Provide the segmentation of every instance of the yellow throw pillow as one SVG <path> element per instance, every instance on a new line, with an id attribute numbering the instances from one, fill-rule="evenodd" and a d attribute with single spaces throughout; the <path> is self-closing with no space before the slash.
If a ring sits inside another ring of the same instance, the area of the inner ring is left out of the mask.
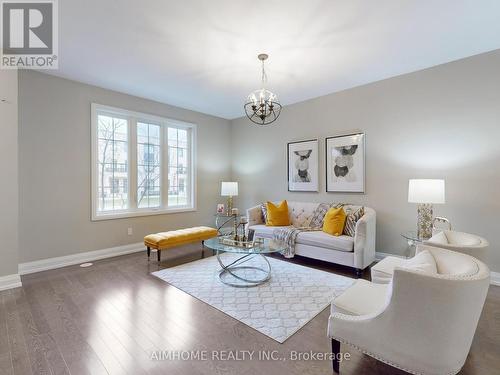
<path id="1" fill-rule="evenodd" d="M 287 201 L 283 200 L 278 206 L 274 205 L 271 201 L 266 203 L 267 211 L 267 217 L 266 226 L 286 226 L 290 225 L 288 213 L 288 208 Z"/>
<path id="2" fill-rule="evenodd" d="M 343 208 L 339 207 L 340 208 L 332 208 L 328 210 L 324 218 L 323 228 L 323 232 L 336 236 L 342 235 L 347 216 Z"/>

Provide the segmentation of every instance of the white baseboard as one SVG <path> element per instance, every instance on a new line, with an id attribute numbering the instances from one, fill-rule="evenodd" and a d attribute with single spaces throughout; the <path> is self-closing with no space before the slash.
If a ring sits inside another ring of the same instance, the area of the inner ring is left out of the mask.
<path id="1" fill-rule="evenodd" d="M 20 287 L 22 286 L 21 279 L 19 274 L 10 274 L 12 275 L 2 276 L 0 278 L 0 291 Z"/>
<path id="2" fill-rule="evenodd" d="M 500 286 L 500 273 L 498 272 L 491 272 L 490 275 L 490 284 L 493 285 Z"/>
<path id="3" fill-rule="evenodd" d="M 135 243 L 133 244 L 126 245 L 110 248 L 74 254 L 72 255 L 57 257 L 34 261 L 19 264 L 19 274 L 24 275 L 49 270 L 63 267 L 113 257 L 137 252 L 146 250 L 143 243 Z"/>
<path id="4" fill-rule="evenodd" d="M 500 273 L 491 271 L 490 274 L 490 284 L 493 285 L 500 286 Z M 395 254 L 392 254 L 380 252 L 376 252 L 376 256 L 375 257 L 376 261 L 379 261 L 383 259 L 388 256 L 403 257 L 403 256 Z"/>
<path id="5" fill-rule="evenodd" d="M 16 274 L 0 277 L 0 291 L 22 286 L 20 275 L 29 274 L 63 267 L 102 259 L 144 251 L 144 247 L 143 243 L 135 243 L 116 247 L 64 256 L 29 262 L 19 264 L 19 274 Z M 491 285 L 495 285 L 500 286 L 500 272 L 491 272 Z M 376 261 L 379 261 L 388 256 L 393 256 L 402 257 L 404 256 L 393 254 L 380 252 L 376 252 Z"/>

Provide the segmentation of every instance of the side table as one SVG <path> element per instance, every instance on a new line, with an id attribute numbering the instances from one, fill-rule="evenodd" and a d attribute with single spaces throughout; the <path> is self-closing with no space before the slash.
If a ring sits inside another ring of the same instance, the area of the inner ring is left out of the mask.
<path id="1" fill-rule="evenodd" d="M 424 240 L 418 236 L 417 231 L 407 231 L 402 233 L 401 234 L 401 235 L 407 242 L 408 247 L 406 257 L 409 258 L 414 256 L 415 254 L 415 250 L 417 245 L 423 242 Z"/>

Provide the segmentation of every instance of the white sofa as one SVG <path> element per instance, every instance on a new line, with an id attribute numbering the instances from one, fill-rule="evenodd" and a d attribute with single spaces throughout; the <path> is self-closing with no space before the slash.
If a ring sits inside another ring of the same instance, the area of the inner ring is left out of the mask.
<path id="1" fill-rule="evenodd" d="M 429 251 L 434 262 L 435 271 L 431 272 L 420 269 L 410 269 L 397 266 L 394 270 L 392 281 L 387 284 L 376 284 L 361 279 L 333 301 L 328 327 L 328 335 L 332 340 L 332 350 L 335 355 L 340 352 L 340 342 L 347 344 L 383 362 L 412 374 L 431 375 L 455 374 L 459 372 L 467 357 L 488 291 L 490 273 L 488 267 L 482 262 L 468 255 L 440 248 L 418 245 L 417 254 L 425 250 Z M 333 365 L 335 373 L 339 371 L 339 361 L 334 360 Z"/>
<path id="2" fill-rule="evenodd" d="M 357 275 L 361 275 L 362 270 L 375 261 L 376 214 L 373 209 L 365 206 L 365 214 L 357 222 L 354 237 L 344 235 L 336 237 L 320 231 L 301 232 L 296 238 L 295 254 L 301 256 L 317 259 L 355 268 Z M 301 202 L 288 201 L 290 223 L 296 227 L 308 226 L 319 203 Z M 255 230 L 255 236 L 267 238 L 272 238 L 274 229 L 283 227 L 265 226 L 260 205 L 247 209 L 247 216 L 249 223 L 249 229 Z"/>

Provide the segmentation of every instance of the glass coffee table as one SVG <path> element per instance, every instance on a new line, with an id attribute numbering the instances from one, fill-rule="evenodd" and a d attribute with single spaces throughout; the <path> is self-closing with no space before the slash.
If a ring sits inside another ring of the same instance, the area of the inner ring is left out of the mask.
<path id="1" fill-rule="evenodd" d="M 246 248 L 219 243 L 219 238 L 215 237 L 204 241 L 204 245 L 216 252 L 217 259 L 222 269 L 219 272 L 219 278 L 222 283 L 235 287 L 253 287 L 267 282 L 271 277 L 271 265 L 265 254 L 280 252 L 287 248 L 286 243 L 280 241 L 269 239 L 260 239 L 262 242 L 251 248 Z M 226 264 L 222 256 L 220 256 L 225 253 L 232 253 L 237 255 L 235 259 Z M 249 260 L 252 264 L 248 264 Z"/>

